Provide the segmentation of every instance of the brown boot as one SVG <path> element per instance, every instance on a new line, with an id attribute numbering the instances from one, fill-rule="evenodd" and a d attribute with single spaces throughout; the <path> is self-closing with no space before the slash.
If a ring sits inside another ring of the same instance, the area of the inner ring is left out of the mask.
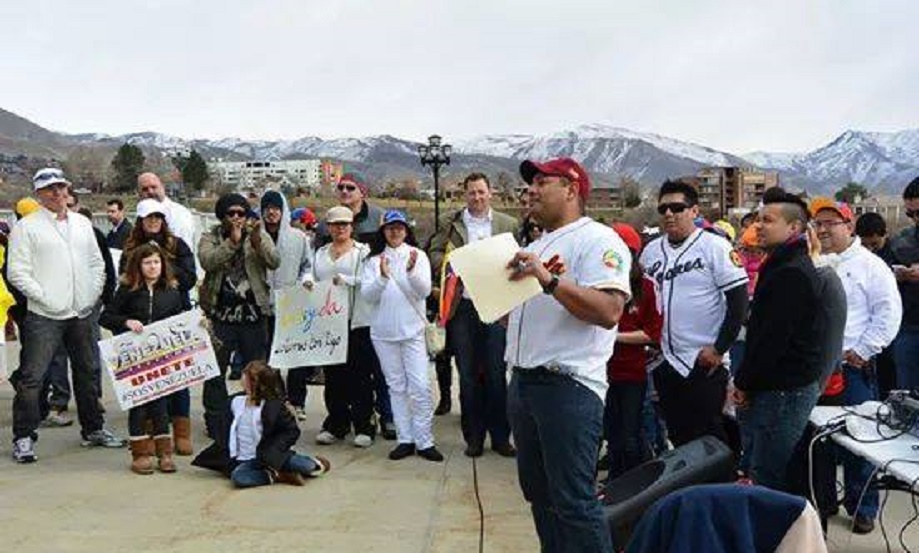
<path id="1" fill-rule="evenodd" d="M 189 417 L 173 417 L 172 421 L 174 438 L 175 454 L 182 456 L 189 456 L 193 454 L 193 448 L 191 438 L 191 425 Z"/>
<path id="2" fill-rule="evenodd" d="M 176 472 L 177 468 L 173 460 L 173 446 L 172 437 L 168 435 L 154 437 L 156 453 L 158 459 L 159 471 L 166 473 L 171 473 Z"/>
<path id="3" fill-rule="evenodd" d="M 131 471 L 137 474 L 148 475 L 154 472 L 152 457 L 154 453 L 154 441 L 149 437 L 131 437 L 130 442 L 130 449 L 132 456 Z"/>
<path id="4" fill-rule="evenodd" d="M 283 483 L 296 486 L 303 486 L 305 483 L 304 478 L 299 473 L 295 472 L 279 471 L 275 477 L 275 481 L 279 483 Z"/>

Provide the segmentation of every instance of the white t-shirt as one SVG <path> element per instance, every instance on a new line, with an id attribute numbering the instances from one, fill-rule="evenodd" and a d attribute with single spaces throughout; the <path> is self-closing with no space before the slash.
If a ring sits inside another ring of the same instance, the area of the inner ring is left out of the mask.
<path id="1" fill-rule="evenodd" d="M 665 235 L 654 240 L 645 247 L 640 259 L 646 274 L 656 282 L 663 321 L 661 344 L 664 356 L 670 365 L 685 377 L 690 373 L 701 349 L 714 344 L 726 313 L 725 291 L 747 283 L 748 276 L 739 257 L 725 238 L 697 228 L 679 247 L 672 246 Z"/>
<path id="2" fill-rule="evenodd" d="M 257 448 L 263 433 L 261 416 L 263 403 L 253 406 L 248 403 L 245 396 L 234 397 L 231 407 L 234 417 L 231 427 L 230 438 L 230 457 L 240 462 L 255 459 L 257 455 Z"/>
<path id="3" fill-rule="evenodd" d="M 540 367 L 554 367 L 586 386 L 604 400 L 607 387 L 606 365 L 613 352 L 617 329 L 610 330 L 578 320 L 552 296 L 541 294 L 513 310 L 509 318 L 505 359 L 510 366 L 525 369 Z M 549 233 L 544 233 L 541 238 L 526 247 L 525 251 L 536 253 L 545 264 L 556 256 L 566 269 L 560 278 L 570 279 L 580 286 L 606 290 L 618 290 L 630 296 L 629 273 L 631 262 L 630 252 L 616 233 L 610 228 L 583 216 L 576 221 Z"/>

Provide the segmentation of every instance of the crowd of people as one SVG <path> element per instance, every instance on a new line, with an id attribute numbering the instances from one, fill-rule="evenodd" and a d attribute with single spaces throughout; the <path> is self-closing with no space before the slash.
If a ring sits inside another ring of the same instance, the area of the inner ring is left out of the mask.
<path id="1" fill-rule="evenodd" d="M 322 368 L 326 415 L 315 441 L 320 448 L 349 439 L 354 448 L 371 448 L 379 437 L 397 442 L 387 456 L 443 462 L 434 434 L 433 416 L 451 412 L 452 366 L 458 371 L 461 425 L 466 457 L 484 456 L 486 441 L 499 456 L 516 459 L 519 479 L 544 550 L 610 551 L 612 545 L 597 496 L 599 470 L 604 486 L 664 450 L 710 435 L 731 446 L 741 478 L 779 490 L 802 494 L 800 472 L 808 417 L 815 404 L 852 405 L 880 398 L 894 388 L 919 389 L 919 177 L 902 193 L 907 216 L 917 223 L 891 238 L 877 213 L 856 217 L 848 205 L 821 197 L 809 202 L 779 188 L 767 189 L 759 210 L 744 217 L 737 230 L 725 220 L 712 224 L 701 217 L 697 189 L 681 181 L 665 181 L 656 193 L 661 234 L 652 236 L 623 223 L 603 224 L 585 216 L 592 181 L 579 162 L 565 158 L 521 164 L 520 176 L 529 186 L 523 221 L 492 208 L 492 184 L 484 173 L 470 173 L 463 181 L 466 206 L 444 216 L 425 246 L 420 248 L 407 214 L 370 203 L 368 182 L 351 172 L 337 182 L 339 204 L 318 216 L 304 207 L 291 211 L 284 195 L 271 189 L 253 200 L 231 192 L 216 200 L 216 224 L 198 234 L 192 211 L 167 197 L 161 180 L 152 172 L 139 175 L 136 220 L 128 220 L 122 200 L 108 201 L 109 234 L 95 229 L 61 169 L 47 168 L 34 174 L 34 197 L 19 200 L 5 255 L 4 279 L 16 303 L 8 310 L 23 343 L 18 369 L 13 375 L 13 459 L 33 463 L 39 426 L 69 426 L 70 374 L 83 446 L 130 447 L 134 473 L 175 472 L 174 454 L 193 455 L 190 392 L 186 389 L 129 410 L 127 441 L 105 427 L 101 393 L 100 326 L 114 333 L 143 332 L 144 326 L 199 306 L 208 319 L 221 375 L 203 384 L 204 429 L 214 442 L 194 463 L 226 473 L 239 488 L 280 482 L 299 483 L 330 470 L 326 458 L 294 453 L 313 367 L 289 368 L 285 380 L 267 364 L 275 322 L 274 292 L 326 282 L 346 288 L 350 322 L 346 362 Z M 500 322 L 485 322 L 450 264 L 451 252 L 465 245 L 510 232 L 523 248 L 508 263 L 509 280 L 536 279 L 544 293 L 521 304 Z M 844 505 L 857 533 L 871 532 L 878 509 L 878 494 L 867 485 L 871 470 L 864 460 L 841 453 L 845 476 Z M 430 387 L 425 329 L 432 317 L 446 327 L 447 347 L 435 357 L 439 399 Z M 241 380 L 243 393 L 230 397 L 226 380 Z M 830 515 L 839 507 L 829 498 L 819 507 Z"/>

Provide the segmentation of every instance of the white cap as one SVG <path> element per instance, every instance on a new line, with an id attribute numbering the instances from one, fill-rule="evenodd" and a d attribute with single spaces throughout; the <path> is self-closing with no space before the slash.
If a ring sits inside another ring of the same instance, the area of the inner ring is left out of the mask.
<path id="1" fill-rule="evenodd" d="M 57 184 L 63 184 L 70 186 L 71 184 L 65 177 L 62 170 L 55 168 L 43 168 L 35 173 L 33 177 L 33 186 L 35 191 Z"/>
<path id="2" fill-rule="evenodd" d="M 138 218 L 145 218 L 153 214 L 160 214 L 165 218 L 167 214 L 165 209 L 162 203 L 155 199 L 147 198 L 149 199 L 144 199 L 138 202 L 136 210 Z"/>

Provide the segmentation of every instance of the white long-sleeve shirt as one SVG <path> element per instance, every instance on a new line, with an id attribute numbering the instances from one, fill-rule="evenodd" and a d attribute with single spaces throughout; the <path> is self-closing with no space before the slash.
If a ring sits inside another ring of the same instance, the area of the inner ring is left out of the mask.
<path id="1" fill-rule="evenodd" d="M 898 332 L 902 316 L 902 303 L 893 272 L 880 258 L 862 246 L 857 236 L 849 247 L 841 253 L 821 256 L 818 264 L 833 267 L 840 278 L 846 293 L 847 303 L 847 317 L 844 335 L 843 351 L 851 350 L 863 359 L 869 359 L 878 354 L 893 341 Z"/>
<path id="2" fill-rule="evenodd" d="M 331 243 L 324 246 L 316 252 L 313 268 L 313 277 L 315 281 L 329 281 L 338 275 L 349 289 L 349 307 L 351 315 L 351 329 L 370 326 L 372 307 L 360 292 L 363 265 L 369 253 L 369 246 L 358 242 L 354 242 L 354 247 L 346 254 L 333 261 L 331 254 Z"/>
<path id="3" fill-rule="evenodd" d="M 372 305 L 371 324 L 371 337 L 376 340 L 389 341 L 400 341 L 417 337 L 423 333 L 426 321 L 421 318 L 425 311 L 425 300 L 431 291 L 431 269 L 429 260 L 424 252 L 402 243 L 397 249 L 387 247 L 382 254 L 368 258 L 362 272 L 361 294 Z M 390 278 L 382 277 L 380 270 L 381 255 L 389 260 Z M 417 252 L 417 259 L 412 271 L 406 271 L 410 254 L 413 250 Z"/>

